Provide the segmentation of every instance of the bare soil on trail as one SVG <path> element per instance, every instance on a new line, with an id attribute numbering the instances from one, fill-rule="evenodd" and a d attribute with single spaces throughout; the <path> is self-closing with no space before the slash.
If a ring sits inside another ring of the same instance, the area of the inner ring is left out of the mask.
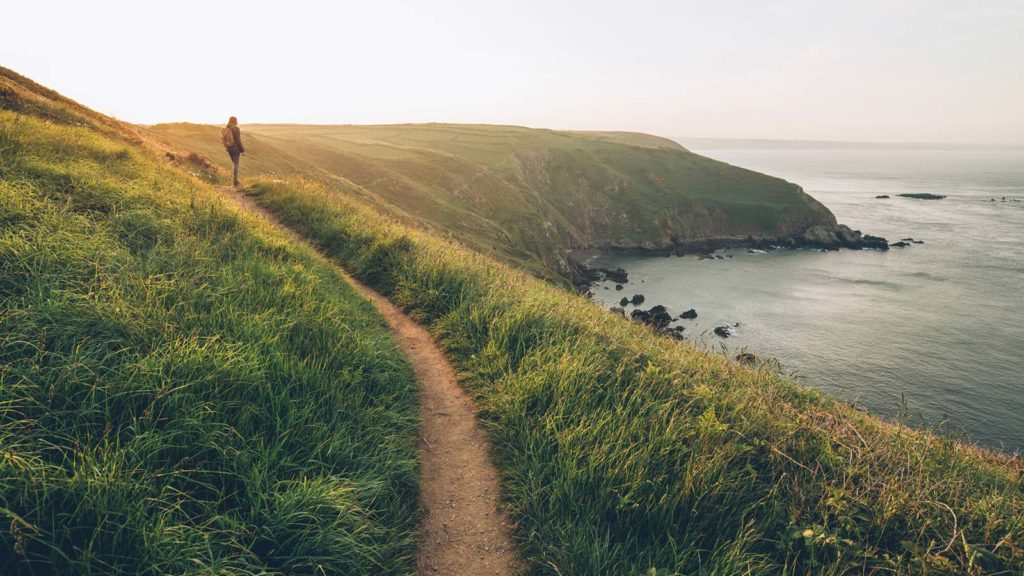
<path id="1" fill-rule="evenodd" d="M 386 298 L 347 274 L 341 267 L 317 251 L 332 268 L 375 306 L 385 319 L 413 367 L 420 390 L 419 405 L 421 424 L 419 449 L 421 504 L 424 514 L 418 538 L 417 575 L 513 576 L 524 571 L 511 537 L 511 525 L 500 501 L 499 475 L 490 460 L 490 444 L 478 423 L 476 405 L 458 384 L 455 370 L 438 348 L 427 330 L 413 321 Z M 241 191 L 228 187 L 221 187 L 226 195 L 240 203 L 246 210 L 260 215 L 288 234 L 294 241 L 309 245 L 309 241 L 285 225 Z"/>

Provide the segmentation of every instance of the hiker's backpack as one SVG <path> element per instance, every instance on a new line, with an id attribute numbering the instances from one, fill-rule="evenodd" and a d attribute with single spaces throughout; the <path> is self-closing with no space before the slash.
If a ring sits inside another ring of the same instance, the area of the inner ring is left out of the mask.
<path id="1" fill-rule="evenodd" d="M 235 141 L 233 131 L 231 127 L 225 126 L 222 130 L 221 136 L 222 138 L 222 142 L 225 148 L 230 148 L 235 145 Z"/>

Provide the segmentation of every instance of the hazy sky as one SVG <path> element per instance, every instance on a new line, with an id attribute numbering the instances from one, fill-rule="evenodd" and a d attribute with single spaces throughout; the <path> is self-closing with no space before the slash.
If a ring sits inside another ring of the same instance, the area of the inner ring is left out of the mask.
<path id="1" fill-rule="evenodd" d="M 373 123 L 440 121 L 502 123 L 554 128 L 638 130 L 662 135 L 935 142 L 1024 142 L 1024 0 L 652 1 L 469 0 L 324 2 L 289 0 L 236 2 L 176 0 L 169 2 L 4 0 L 0 62 L 97 110 L 134 122 L 187 121 L 219 123 L 232 113 L 245 122 Z"/>

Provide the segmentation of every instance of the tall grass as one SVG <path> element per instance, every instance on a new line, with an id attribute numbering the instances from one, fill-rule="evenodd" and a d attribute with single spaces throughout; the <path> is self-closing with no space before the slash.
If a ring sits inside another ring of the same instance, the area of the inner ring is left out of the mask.
<path id="1" fill-rule="evenodd" d="M 132 148 L 87 129 L 56 125 L 0 110 L 0 534 L 0 574 L 406 574 L 412 572 L 417 499 L 415 389 L 411 372 L 378 314 L 322 263 L 249 217 L 219 203 L 216 192 Z"/>
<path id="2" fill-rule="evenodd" d="M 778 376 L 770 370 L 748 368 L 655 335 L 647 329 L 601 311 L 586 301 L 455 245 L 402 226 L 348 198 L 313 185 L 259 183 L 255 188 L 257 201 L 309 237 L 357 276 L 377 287 L 429 327 L 461 371 L 464 382 L 477 399 L 495 447 L 519 541 L 536 574 L 835 574 L 1021 574 L 1024 570 L 1024 493 L 1021 460 L 884 422 Z"/>

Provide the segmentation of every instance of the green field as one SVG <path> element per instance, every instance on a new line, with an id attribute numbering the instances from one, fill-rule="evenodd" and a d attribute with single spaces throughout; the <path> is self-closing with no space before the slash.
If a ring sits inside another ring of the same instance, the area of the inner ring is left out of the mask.
<path id="1" fill-rule="evenodd" d="M 0 574 L 408 574 L 413 568 L 418 499 L 416 390 L 410 369 L 378 314 L 321 260 L 221 200 L 219 192 L 143 147 L 116 123 L 103 124 L 104 135 L 65 101 L 47 99 L 2 75 L 0 85 L 6 109 L 16 97 L 24 114 L 0 109 L 0 521 Z"/>
<path id="2" fill-rule="evenodd" d="M 769 365 L 755 370 L 669 340 L 623 318 L 601 312 L 592 303 L 453 244 L 397 223 L 362 204 L 319 187 L 259 182 L 254 188 L 257 201 L 314 241 L 358 277 L 369 282 L 430 327 L 476 397 L 496 449 L 518 535 L 536 574 L 830 574 L 1017 574 L 1024 570 L 1024 554 L 1016 545 L 1024 536 L 1024 466 L 1019 458 L 1000 455 L 877 419 L 778 376 Z"/>
<path id="3" fill-rule="evenodd" d="M 242 176 L 269 174 L 286 179 L 300 175 L 329 183 L 332 188 L 363 199 L 410 224 L 441 234 L 452 234 L 469 246 L 546 277 L 575 278 L 579 269 L 565 257 L 567 249 L 596 247 L 663 248 L 679 243 L 724 238 L 781 238 L 801 234 L 813 224 L 835 225 L 833 214 L 795 185 L 691 153 L 670 140 L 644 134 L 601 132 L 565 132 L 505 126 L 425 124 L 418 125 L 360 126 L 244 125 L 244 138 L 254 146 L 242 164 Z M 166 124 L 152 127 L 150 132 L 183 148 L 196 150 L 226 167 L 229 161 L 220 146 L 216 126 Z"/>

